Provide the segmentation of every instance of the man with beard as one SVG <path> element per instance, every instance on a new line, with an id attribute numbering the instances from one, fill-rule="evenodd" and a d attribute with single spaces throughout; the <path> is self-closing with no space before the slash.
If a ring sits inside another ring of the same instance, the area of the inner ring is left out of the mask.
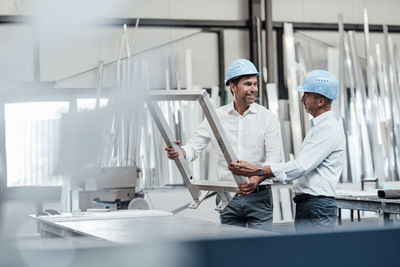
<path id="1" fill-rule="evenodd" d="M 245 59 L 237 59 L 226 69 L 225 84 L 229 86 L 234 98 L 232 102 L 217 109 L 217 113 L 229 141 L 237 157 L 244 159 L 258 166 L 281 162 L 281 147 L 280 122 L 275 114 L 255 102 L 258 91 L 258 81 L 259 73 L 253 63 Z M 273 207 L 271 187 L 270 182 L 265 181 L 254 186 L 245 194 L 236 194 L 224 210 L 220 214 L 220 223 L 264 230 L 271 230 L 272 224 L 272 213 Z M 204 120 L 186 145 L 181 147 L 179 152 L 170 147 L 165 148 L 170 159 L 175 159 L 181 152 L 188 162 L 195 160 L 211 141 L 217 156 L 217 171 L 219 180 L 234 180 L 232 173 L 228 170 L 228 166 L 207 121 Z M 253 185 L 262 173 L 249 175 L 249 183 Z M 219 196 L 217 196 L 217 203 L 220 201 Z"/>
<path id="2" fill-rule="evenodd" d="M 262 182 L 267 178 L 275 177 L 283 183 L 292 182 L 295 195 L 294 200 L 296 204 L 295 226 L 297 231 L 333 230 L 335 226 L 337 211 L 336 203 L 334 198 L 336 194 L 336 187 L 344 165 L 345 155 L 345 137 L 341 123 L 336 119 L 331 108 L 332 101 L 337 98 L 338 82 L 334 75 L 326 71 L 320 70 L 314 70 L 307 74 L 301 86 L 297 87 L 297 91 L 303 91 L 304 93 L 301 99 L 305 109 L 312 117 L 311 126 L 302 144 L 300 153 L 295 160 L 284 163 L 264 165 L 262 169 L 263 176 L 259 176 L 250 183 L 239 186 L 240 193 L 245 195 L 252 191 L 253 187 Z M 257 174 L 259 166 L 249 162 L 238 160 L 238 162 L 229 164 L 229 168 L 234 174 L 248 176 Z"/>

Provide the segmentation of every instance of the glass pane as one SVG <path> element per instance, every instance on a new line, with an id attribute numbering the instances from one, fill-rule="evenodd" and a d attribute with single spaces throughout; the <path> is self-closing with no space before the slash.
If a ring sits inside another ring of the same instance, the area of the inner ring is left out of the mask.
<path id="1" fill-rule="evenodd" d="M 77 101 L 77 110 L 79 111 L 90 110 L 95 109 L 96 105 L 96 99 L 94 98 L 78 98 Z M 100 101 L 100 107 L 103 107 L 107 106 L 108 102 L 108 99 L 106 98 L 101 98 Z"/>
<path id="2" fill-rule="evenodd" d="M 32 185 L 39 186 L 48 186 L 61 185 L 61 179 L 53 175 L 54 166 L 57 147 L 59 120 L 62 112 L 68 112 L 69 102 L 25 102 L 23 103 L 14 103 L 5 105 L 6 141 L 7 171 L 7 186 L 28 186 Z"/>

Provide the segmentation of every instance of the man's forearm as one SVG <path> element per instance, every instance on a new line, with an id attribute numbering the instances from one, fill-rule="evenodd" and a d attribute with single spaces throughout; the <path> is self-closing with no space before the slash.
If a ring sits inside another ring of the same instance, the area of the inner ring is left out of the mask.
<path id="1" fill-rule="evenodd" d="M 263 171 L 263 175 L 264 173 L 262 180 L 264 180 L 268 178 L 270 178 L 274 176 L 269 165 L 266 165 L 262 167 Z"/>

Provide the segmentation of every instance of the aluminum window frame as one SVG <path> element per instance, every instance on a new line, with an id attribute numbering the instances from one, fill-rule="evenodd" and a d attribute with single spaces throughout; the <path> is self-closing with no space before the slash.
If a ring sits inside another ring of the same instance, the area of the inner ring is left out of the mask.
<path id="1" fill-rule="evenodd" d="M 221 123 L 213 106 L 209 96 L 206 90 L 150 90 L 147 95 L 146 102 L 149 110 L 167 146 L 171 146 L 176 150 L 180 149 L 175 143 L 175 138 L 169 126 L 156 101 L 198 101 L 214 135 L 227 163 L 236 162 L 237 158 L 229 142 Z M 221 198 L 220 202 L 215 209 L 219 211 L 224 209 L 231 199 L 230 192 L 238 192 L 238 185 L 247 182 L 247 178 L 234 175 L 234 181 L 214 181 L 193 179 L 193 175 L 183 155 L 179 155 L 174 161 L 191 195 L 193 200 L 189 207 L 195 209 L 200 205 L 205 196 L 200 192 L 201 190 L 212 191 L 216 191 Z"/>

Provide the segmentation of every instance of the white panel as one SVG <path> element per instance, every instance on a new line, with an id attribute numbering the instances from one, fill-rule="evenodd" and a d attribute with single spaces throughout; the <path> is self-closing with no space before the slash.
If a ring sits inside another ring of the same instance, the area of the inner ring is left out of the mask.
<path id="1" fill-rule="evenodd" d="M 19 25 L 0 26 L 0 81 L 9 80 L 7 81 L 33 80 L 33 36 L 31 28 Z"/>
<path id="2" fill-rule="evenodd" d="M 281 188 L 279 189 L 280 193 L 280 199 L 282 207 L 282 213 L 284 222 L 285 221 L 293 221 L 294 216 L 293 216 L 292 212 L 291 201 L 292 201 L 290 197 L 289 188 Z"/>
<path id="3" fill-rule="evenodd" d="M 273 21 L 300 22 L 314 22 L 337 23 L 337 13 L 343 13 L 345 23 L 363 23 L 363 8 L 367 8 L 369 12 L 369 22 L 372 24 L 399 24 L 398 13 L 400 9 L 400 1 L 396 0 L 385 0 L 381 1 L 371 0 L 334 0 L 336 1 L 328 0 L 272 0 L 273 14 Z"/>
<path id="4" fill-rule="evenodd" d="M 274 205 L 273 210 L 273 223 L 276 223 L 282 221 L 280 205 L 279 190 L 279 188 L 277 187 L 272 187 L 272 196 Z"/>
<path id="5" fill-rule="evenodd" d="M 247 16 L 247 11 L 243 12 L 247 6 L 247 1 L 235 0 L 201 1 L 195 0 L 115 0 L 111 1 L 107 0 L 63 0 L 59 1 L 47 0 L 32 0 L 28 1 L 16 0 L 2 0 L 0 4 L 0 10 L 5 14 L 18 14 L 14 4 L 16 1 L 20 14 L 33 15 L 45 15 L 50 17 L 54 16 L 59 18 L 61 17 L 77 19 L 86 19 L 92 17 L 121 17 L 164 18 L 199 19 L 223 19 L 230 20 L 245 19 Z"/>
<path id="6" fill-rule="evenodd" d="M 41 67 L 43 80 L 58 80 L 95 67 L 100 59 L 107 63 L 116 59 L 122 30 L 116 27 L 88 28 L 83 29 L 71 28 L 54 28 L 41 31 Z M 208 87 L 218 84 L 218 66 L 217 35 L 213 33 L 201 33 L 169 45 L 157 48 L 133 57 L 138 60 L 146 61 L 150 64 L 151 73 L 150 88 L 164 88 L 164 72 L 170 61 L 173 73 L 179 72 L 182 85 L 185 79 L 185 48 L 191 48 L 192 52 L 193 84 Z M 199 29 L 191 29 L 139 28 L 133 54 L 138 53 L 171 41 L 199 32 Z M 96 71 L 74 78 L 67 82 L 60 83 L 59 87 L 91 87 L 95 85 Z M 104 68 L 104 86 L 112 86 L 115 79 L 115 68 L 113 64 Z M 175 78 L 172 85 L 176 86 Z"/>
<path id="7" fill-rule="evenodd" d="M 243 58 L 250 59 L 249 44 L 249 34 L 247 31 L 233 30 L 228 29 L 224 31 L 225 54 L 225 69 L 235 60 L 238 58 Z"/>

